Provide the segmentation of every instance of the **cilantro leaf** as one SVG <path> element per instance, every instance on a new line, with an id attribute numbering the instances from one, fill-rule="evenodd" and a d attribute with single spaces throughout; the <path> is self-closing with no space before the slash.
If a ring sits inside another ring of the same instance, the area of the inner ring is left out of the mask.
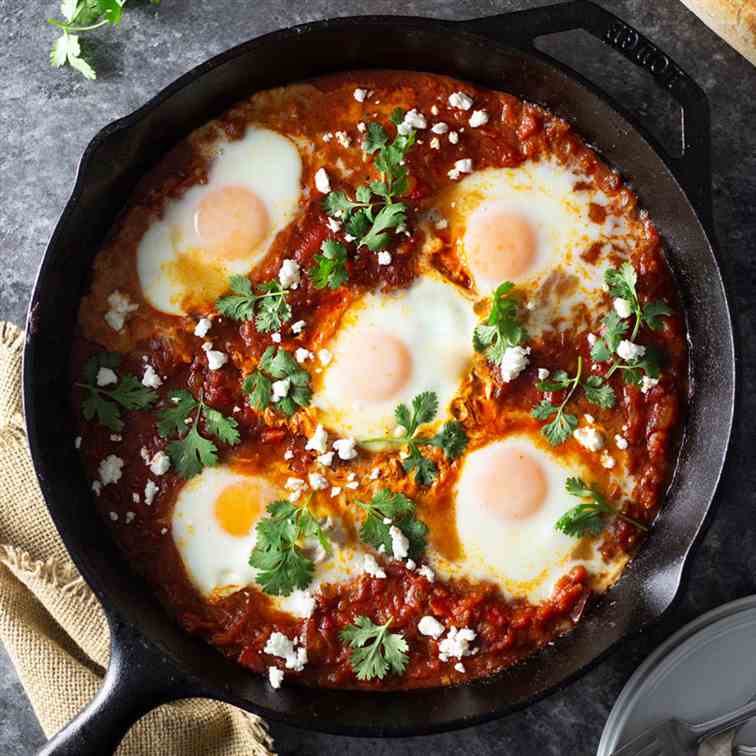
<path id="1" fill-rule="evenodd" d="M 250 406 L 260 411 L 266 409 L 272 402 L 272 381 L 289 379 L 289 389 L 286 396 L 273 403 L 275 410 L 288 417 L 294 414 L 298 408 L 309 405 L 312 395 L 309 373 L 301 368 L 291 354 L 281 347 L 277 348 L 271 346 L 266 349 L 256 370 L 246 377 L 242 385 L 243 392 L 247 395 Z"/>
<path id="2" fill-rule="evenodd" d="M 240 440 L 237 421 L 231 417 L 226 417 L 219 411 L 205 405 L 203 408 L 203 416 L 205 420 L 205 428 L 207 432 L 219 439 L 222 442 L 232 446 L 237 444 Z"/>
<path id="3" fill-rule="evenodd" d="M 186 429 L 186 421 L 194 409 L 198 406 L 198 402 L 190 392 L 182 389 L 172 391 L 169 397 L 170 403 L 159 413 L 157 426 L 159 435 L 165 439 L 173 435 L 181 435 Z"/>
<path id="4" fill-rule="evenodd" d="M 539 390 L 548 392 L 568 390 L 561 404 L 556 405 L 545 398 L 535 407 L 531 411 L 531 415 L 538 420 L 547 420 L 554 415 L 553 420 L 542 427 L 541 431 L 553 447 L 565 442 L 574 431 L 578 424 L 577 418 L 573 415 L 565 412 L 565 408 L 579 385 L 582 372 L 582 358 L 579 355 L 575 377 L 569 377 L 565 371 L 555 371 L 550 380 L 542 381 L 537 384 Z"/>
<path id="5" fill-rule="evenodd" d="M 358 506 L 367 513 L 359 532 L 360 540 L 378 550 L 382 548 L 388 555 L 392 554 L 392 541 L 389 530 L 393 524 L 409 539 L 409 556 L 417 560 L 425 549 L 428 529 L 426 525 L 415 517 L 415 502 L 402 494 L 381 488 L 372 498 L 370 502 L 357 501 Z M 386 519 L 391 520 L 390 524 L 385 522 Z"/>
<path id="6" fill-rule="evenodd" d="M 616 401 L 616 397 L 613 387 L 598 376 L 590 376 L 583 384 L 583 388 L 588 401 L 603 408 L 611 408 L 615 406 Z"/>
<path id="7" fill-rule="evenodd" d="M 268 407 L 270 403 L 272 395 L 272 381 L 258 369 L 244 379 L 242 390 L 248 397 L 250 405 L 255 408 L 262 411 Z"/>
<path id="8" fill-rule="evenodd" d="M 315 265 L 309 271 L 309 275 L 315 288 L 320 289 L 327 287 L 332 289 L 336 289 L 347 281 L 349 277 L 346 265 L 347 255 L 346 249 L 341 243 L 334 240 L 325 240 L 321 246 L 322 255 L 315 255 Z"/>
<path id="9" fill-rule="evenodd" d="M 234 320 L 242 321 L 254 319 L 256 329 L 262 334 L 277 331 L 292 317 L 292 310 L 286 299 L 288 292 L 276 279 L 259 284 L 257 293 L 250 280 L 240 275 L 232 275 L 229 280 L 230 289 L 235 293 L 217 299 L 216 307 L 220 313 Z"/>
<path id="10" fill-rule="evenodd" d="M 615 311 L 611 311 L 604 318 L 602 322 L 603 328 L 602 336 L 596 341 L 591 350 L 591 358 L 595 361 L 603 362 L 609 360 L 615 352 L 626 332 L 628 327 L 626 322 L 622 321 Z"/>
<path id="11" fill-rule="evenodd" d="M 416 482 L 420 485 L 426 486 L 431 485 L 437 476 L 437 467 L 431 459 L 425 458 L 415 444 L 410 444 L 409 456 L 402 460 L 402 465 L 405 472 L 409 473 L 414 471 Z"/>
<path id="12" fill-rule="evenodd" d="M 464 453 L 469 439 L 462 425 L 459 421 L 448 421 L 436 435 L 429 439 L 417 439 L 417 444 L 428 444 L 443 450 L 447 459 L 453 460 L 459 457 Z"/>
<path id="13" fill-rule="evenodd" d="M 528 337 L 518 319 L 518 301 L 509 295 L 515 285 L 510 282 L 503 282 L 494 292 L 491 302 L 491 309 L 485 321 L 474 329 L 473 336 L 473 347 L 478 352 L 483 352 L 488 360 L 495 365 L 500 364 L 507 348 L 517 346 Z"/>
<path id="14" fill-rule="evenodd" d="M 362 148 L 366 153 L 371 154 L 383 148 L 388 142 L 389 138 L 384 128 L 378 122 L 371 122 L 367 127 L 365 139 L 363 143 Z"/>
<path id="15" fill-rule="evenodd" d="M 629 262 L 624 262 L 619 269 L 607 269 L 605 273 L 605 281 L 612 297 L 624 299 L 630 302 L 632 307 L 638 300 L 636 291 L 637 279 L 637 275 L 635 270 Z"/>
<path id="16" fill-rule="evenodd" d="M 358 616 L 353 624 L 346 627 L 340 633 L 341 639 L 353 649 L 349 660 L 358 680 L 383 679 L 389 671 L 399 675 L 403 673 L 408 663 L 408 644 L 401 634 L 388 633 L 388 629 L 394 620 L 390 619 L 383 625 L 376 625 L 367 616 Z"/>
<path id="17" fill-rule="evenodd" d="M 672 309 L 663 301 L 654 301 L 645 305 L 642 310 L 642 318 L 644 323 L 652 330 L 658 330 L 661 326 L 661 322 L 660 318 L 663 316 L 668 316 L 673 313 Z"/>
<path id="18" fill-rule="evenodd" d="M 240 321 L 253 319 L 254 309 L 257 299 L 250 280 L 246 276 L 238 275 L 232 275 L 229 280 L 230 289 L 235 295 L 228 295 L 221 298 L 216 302 L 216 307 L 221 314 L 234 320 Z"/>
<path id="19" fill-rule="evenodd" d="M 172 463 L 178 474 L 186 479 L 190 479 L 200 473 L 205 466 L 214 466 L 217 462 L 217 448 L 211 441 L 205 438 L 199 433 L 195 423 L 183 438 L 172 441 L 167 447 Z"/>
<path id="20" fill-rule="evenodd" d="M 565 442 L 572 434 L 578 425 L 578 420 L 574 415 L 566 413 L 562 411 L 558 411 L 553 421 L 542 427 L 542 432 L 552 446 L 557 446 Z"/>
<path id="21" fill-rule="evenodd" d="M 390 237 L 386 230 L 398 227 L 406 222 L 406 206 L 402 203 L 386 204 L 377 214 L 371 228 L 361 239 L 359 244 L 367 246 L 372 251 L 376 251 L 381 249 L 388 245 Z"/>

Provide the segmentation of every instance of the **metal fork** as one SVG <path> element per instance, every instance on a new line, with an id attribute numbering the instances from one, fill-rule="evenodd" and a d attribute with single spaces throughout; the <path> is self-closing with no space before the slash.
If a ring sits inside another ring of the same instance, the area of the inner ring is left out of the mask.
<path id="1" fill-rule="evenodd" d="M 704 739 L 718 734 L 739 725 L 756 715 L 756 700 L 752 700 L 731 712 L 701 723 L 690 723 L 676 719 L 669 719 L 651 728 L 614 752 L 611 756 L 693 756 L 697 745 Z"/>

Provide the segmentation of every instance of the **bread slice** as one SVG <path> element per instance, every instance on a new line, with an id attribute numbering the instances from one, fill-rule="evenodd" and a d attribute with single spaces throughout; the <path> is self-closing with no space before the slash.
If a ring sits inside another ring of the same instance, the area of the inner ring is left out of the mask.
<path id="1" fill-rule="evenodd" d="M 756 0 L 681 0 L 686 6 L 714 31 L 753 64 L 756 65 Z"/>

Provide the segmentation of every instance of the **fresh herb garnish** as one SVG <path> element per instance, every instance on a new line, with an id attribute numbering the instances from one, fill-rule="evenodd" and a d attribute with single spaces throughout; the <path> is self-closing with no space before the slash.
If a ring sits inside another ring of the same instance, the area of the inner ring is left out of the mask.
<path id="1" fill-rule="evenodd" d="M 60 10 L 64 20 L 48 19 L 48 24 L 62 30 L 62 34 L 53 44 L 50 55 L 51 65 L 56 68 L 68 64 L 87 78 L 92 80 L 96 78 L 96 71 L 82 56 L 79 39 L 79 34 L 91 32 L 106 25 L 118 26 L 122 17 L 126 0 L 62 0 Z M 153 5 L 159 4 L 159 0 L 150 0 Z"/>
<path id="2" fill-rule="evenodd" d="M 251 406 L 261 411 L 272 405 L 275 410 L 288 417 L 294 414 L 298 408 L 308 406 L 312 395 L 309 373 L 301 368 L 291 354 L 281 347 L 270 346 L 264 352 L 257 369 L 245 378 L 242 389 L 247 396 Z M 286 395 L 272 403 L 274 381 L 289 381 Z"/>
<path id="3" fill-rule="evenodd" d="M 349 276 L 346 265 L 347 251 L 343 244 L 331 239 L 324 241 L 321 246 L 322 254 L 314 256 L 315 264 L 309 271 L 309 275 L 315 288 L 320 289 L 327 287 L 333 289 L 337 288 L 347 281 Z"/>
<path id="4" fill-rule="evenodd" d="M 495 291 L 492 297 L 490 313 L 484 322 L 475 328 L 473 336 L 473 344 L 476 352 L 483 352 L 488 360 L 495 365 L 501 364 L 506 348 L 518 346 L 528 337 L 518 319 L 518 301 L 509 294 L 514 287 L 513 283 L 507 281 L 501 284 Z"/>
<path id="5" fill-rule="evenodd" d="M 274 280 L 258 284 L 257 291 L 247 277 L 240 275 L 232 275 L 229 281 L 230 289 L 235 293 L 221 298 L 215 303 L 219 313 L 238 321 L 254 319 L 256 329 L 263 334 L 280 330 L 284 323 L 290 320 L 292 313 L 290 305 L 286 302 L 287 289 L 284 289 L 278 281 Z"/>
<path id="6" fill-rule="evenodd" d="M 167 450 L 176 471 L 185 479 L 189 479 L 200 473 L 205 466 L 214 466 L 217 462 L 218 448 L 212 441 L 201 434 L 199 428 L 200 417 L 204 418 L 204 430 L 223 443 L 234 446 L 240 439 L 237 422 L 205 404 L 203 392 L 197 400 L 188 390 L 179 389 L 171 392 L 169 405 L 158 414 L 158 434 L 164 438 L 177 437 L 167 445 Z"/>
<path id="7" fill-rule="evenodd" d="M 259 571 L 255 579 L 267 594 L 287 596 L 294 590 L 306 588 L 312 580 L 315 562 L 306 555 L 301 546 L 302 539 L 315 537 L 326 552 L 331 553 L 330 543 L 323 530 L 322 524 L 309 508 L 312 495 L 299 507 L 289 500 L 277 500 L 267 506 L 268 517 L 262 518 L 256 526 L 256 541 L 248 563 Z"/>
<path id="8" fill-rule="evenodd" d="M 469 440 L 461 423 L 455 420 L 447 422 L 439 432 L 430 437 L 416 436 L 419 426 L 434 421 L 438 411 L 438 399 L 435 392 L 423 392 L 413 398 L 411 411 L 403 402 L 395 408 L 395 417 L 398 424 L 405 431 L 398 436 L 371 438 L 360 441 L 362 445 L 379 444 L 390 444 L 408 447 L 408 456 L 402 460 L 403 469 L 408 473 L 414 470 L 416 482 L 421 485 L 430 485 L 437 476 L 437 468 L 434 462 L 422 454 L 420 447 L 431 446 L 441 449 L 449 461 L 459 457 L 464 451 Z"/>
<path id="9" fill-rule="evenodd" d="M 637 520 L 624 514 L 608 502 L 601 492 L 594 486 L 589 486 L 582 478 L 572 477 L 566 480 L 566 491 L 571 495 L 584 500 L 560 517 L 555 526 L 559 530 L 569 536 L 578 538 L 588 535 L 596 535 L 602 531 L 605 526 L 607 517 L 613 515 L 620 518 L 642 530 L 647 531 L 647 527 Z"/>
<path id="10" fill-rule="evenodd" d="M 94 419 L 114 432 L 120 432 L 124 426 L 119 409 L 132 410 L 145 410 L 157 401 L 159 396 L 156 391 L 145 386 L 132 374 L 122 374 L 113 386 L 97 386 L 97 377 L 99 370 L 103 368 L 114 371 L 118 369 L 121 363 L 121 355 L 117 353 L 103 352 L 91 357 L 85 364 L 83 372 L 83 381 L 74 385 L 87 391 L 81 405 L 84 418 L 89 421 Z"/>
<path id="11" fill-rule="evenodd" d="M 383 679 L 389 670 L 400 675 L 406 668 L 408 661 L 408 644 L 401 634 L 387 632 L 394 619 L 389 619 L 384 625 L 375 625 L 368 617 L 361 615 L 356 618 L 354 624 L 349 625 L 340 632 L 341 639 L 353 649 L 350 658 L 351 665 L 359 680 Z"/>
<path id="12" fill-rule="evenodd" d="M 409 556 L 417 561 L 425 549 L 428 530 L 426 525 L 415 517 L 416 507 L 414 502 L 402 494 L 383 488 L 373 496 L 370 502 L 357 501 L 358 506 L 366 512 L 366 517 L 359 531 L 360 540 L 378 550 L 389 555 L 393 554 L 390 528 L 395 525 L 409 541 Z"/>

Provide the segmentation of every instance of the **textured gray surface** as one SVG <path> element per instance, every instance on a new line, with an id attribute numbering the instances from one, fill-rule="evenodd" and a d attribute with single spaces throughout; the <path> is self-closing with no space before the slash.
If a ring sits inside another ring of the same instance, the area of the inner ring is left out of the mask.
<path id="1" fill-rule="evenodd" d="M 731 295 L 740 322 L 741 386 L 744 399 L 729 474 L 720 492 L 718 516 L 694 560 L 686 595 L 662 625 L 629 642 L 580 681 L 523 712 L 500 721 L 461 732 L 418 739 L 367 741 L 305 733 L 277 725 L 272 728 L 281 754 L 408 754 L 420 751 L 435 754 L 594 754 L 605 719 L 624 682 L 648 652 L 664 637 L 691 618 L 718 604 L 756 591 L 756 467 L 754 463 L 752 422 L 742 421 L 756 410 L 756 339 L 754 327 L 756 311 L 756 138 L 752 127 L 756 119 L 756 71 L 675 0 L 648 3 L 637 0 L 602 0 L 603 4 L 633 24 L 674 57 L 708 92 L 713 112 L 715 218 L 720 247 L 733 272 Z M 540 4 L 513 0 L 383 0 L 287 2 L 271 0 L 243 3 L 233 0 L 163 0 L 159 12 L 147 7 L 134 7 L 117 33 L 103 32 L 93 47 L 100 79 L 93 84 L 66 70 L 51 71 L 46 60 L 53 34 L 42 21 L 54 11 L 54 3 L 22 3 L 0 0 L 6 44 L 0 50 L 4 80 L 0 96 L 0 246 L 7 262 L 0 270 L 0 317 L 21 324 L 38 262 L 73 182 L 77 161 L 88 141 L 102 125 L 133 110 L 182 73 L 216 53 L 260 33 L 315 18 L 366 13 L 396 13 L 462 19 Z M 669 144 L 677 132 L 675 108 L 641 74 L 578 33 L 544 41 L 544 47 L 603 86 L 628 107 L 650 120 L 654 130 Z M 10 756 L 32 753 L 43 737 L 7 657 L 0 653 L 0 753 Z"/>

